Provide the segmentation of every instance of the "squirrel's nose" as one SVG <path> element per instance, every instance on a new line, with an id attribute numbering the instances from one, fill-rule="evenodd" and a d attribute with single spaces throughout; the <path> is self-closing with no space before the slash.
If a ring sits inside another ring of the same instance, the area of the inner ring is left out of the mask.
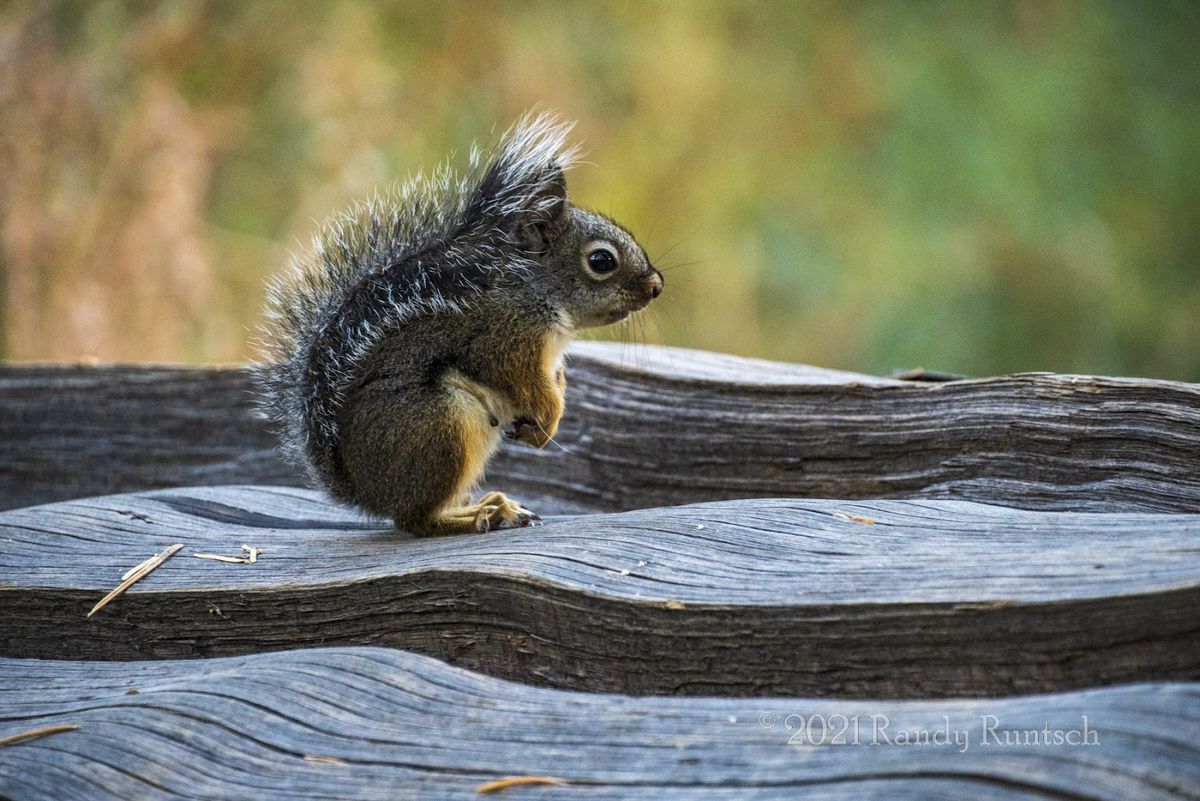
<path id="1" fill-rule="evenodd" d="M 662 292 L 664 285 L 664 280 L 661 274 L 657 271 L 651 276 L 649 290 L 652 299 L 657 298 Z"/>

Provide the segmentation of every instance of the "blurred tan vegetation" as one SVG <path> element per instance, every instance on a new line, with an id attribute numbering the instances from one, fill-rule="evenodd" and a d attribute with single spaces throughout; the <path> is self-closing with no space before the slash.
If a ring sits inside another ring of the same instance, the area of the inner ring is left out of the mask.
<path id="1" fill-rule="evenodd" d="M 0 9 L 0 197 L 3 357 L 18 360 L 247 360 L 266 276 L 280 268 L 329 211 L 494 136 L 535 105 L 574 119 L 589 161 L 571 174 L 573 198 L 627 223 L 667 272 L 668 288 L 653 317 L 625 334 L 649 341 L 875 372 L 916 365 L 977 375 L 1028 370 L 1146 375 L 1200 381 L 1200 7 L 1190 2 L 972 2 L 482 2 L 478 3 L 226 2 L 16 2 Z"/>

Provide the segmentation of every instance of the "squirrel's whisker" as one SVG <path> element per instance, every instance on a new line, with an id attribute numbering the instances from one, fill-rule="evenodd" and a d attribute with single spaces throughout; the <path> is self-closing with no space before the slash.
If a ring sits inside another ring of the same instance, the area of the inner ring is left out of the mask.
<path id="1" fill-rule="evenodd" d="M 673 271 L 681 268 L 694 266 L 702 264 L 712 263 L 716 259 L 703 259 L 677 264 L 667 267 L 659 267 L 659 271 L 664 273 Z"/>
<path id="2" fill-rule="evenodd" d="M 652 261 L 656 264 L 663 259 L 685 241 L 687 241 L 687 237 L 679 239 L 671 245 L 664 251 L 658 254 Z"/>
<path id="3" fill-rule="evenodd" d="M 564 446 L 556 440 L 542 426 L 538 421 L 538 425 L 544 435 L 546 435 L 548 441 L 559 447 L 562 451 L 568 454 L 572 454 L 574 452 Z"/>

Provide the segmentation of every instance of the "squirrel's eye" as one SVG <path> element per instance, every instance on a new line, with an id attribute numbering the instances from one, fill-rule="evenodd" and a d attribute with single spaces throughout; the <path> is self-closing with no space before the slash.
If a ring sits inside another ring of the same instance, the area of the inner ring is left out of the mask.
<path id="1" fill-rule="evenodd" d="M 587 255 L 587 264 L 590 269 L 599 274 L 603 274 L 611 272 L 617 268 L 618 264 L 616 256 L 609 250 L 604 248 L 598 248 Z"/>

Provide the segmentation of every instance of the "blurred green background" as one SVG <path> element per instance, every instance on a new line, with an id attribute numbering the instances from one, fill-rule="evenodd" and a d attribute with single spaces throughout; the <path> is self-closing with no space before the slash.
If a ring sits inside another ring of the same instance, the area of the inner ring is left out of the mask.
<path id="1" fill-rule="evenodd" d="M 494 137 L 529 108 L 544 107 L 573 120 L 587 160 L 570 175 L 574 199 L 624 221 L 667 272 L 667 291 L 650 316 L 614 336 L 871 372 L 918 366 L 977 375 L 1036 370 L 1200 379 L 1200 2 L 1125 2 L 835 2 L 125 3 L 10 3 L 0 10 L 0 195 L 3 322 L 0 355 L 11 360 L 239 361 L 249 357 L 265 279 L 310 239 L 318 220 L 353 199 Z"/>

